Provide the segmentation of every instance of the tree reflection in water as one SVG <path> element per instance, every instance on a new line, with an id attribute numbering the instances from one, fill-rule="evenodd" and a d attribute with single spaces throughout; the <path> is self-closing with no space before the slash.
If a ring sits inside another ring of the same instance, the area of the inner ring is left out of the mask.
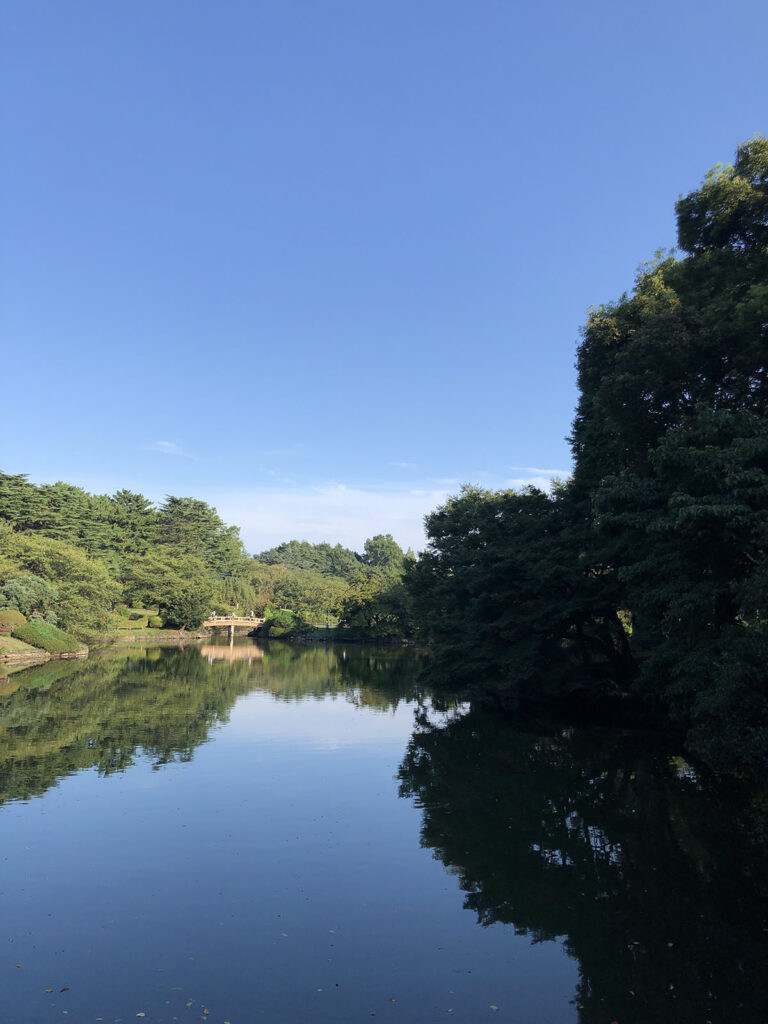
<path id="1" fill-rule="evenodd" d="M 209 656 L 199 646 L 113 649 L 84 661 L 55 661 L 11 676 L 5 693 L 0 693 L 0 805 L 7 800 L 26 799 L 41 794 L 64 776 L 93 767 L 105 775 L 128 768 L 138 756 L 151 758 L 156 769 L 173 761 L 192 761 L 195 750 L 209 739 L 213 727 L 226 721 L 237 698 L 256 689 L 270 692 L 276 700 L 297 701 L 309 696 L 337 698 L 386 710 L 416 697 L 421 657 L 411 651 L 355 647 L 242 642 L 234 647 L 222 646 Z M 244 655 L 218 660 L 218 650 Z"/>
<path id="2" fill-rule="evenodd" d="M 560 938 L 580 966 L 580 983 L 575 998 L 583 1024 L 650 1024 L 655 1021 L 700 1022 L 766 1022 L 768 1014 L 765 980 L 768 949 L 765 863 L 768 835 L 765 800 L 734 785 L 702 778 L 683 760 L 670 755 L 662 742 L 646 734 L 509 724 L 480 709 L 437 726 L 422 716 L 399 772 L 401 796 L 412 797 L 423 810 L 422 842 L 457 876 L 466 895 L 465 906 L 475 912 L 482 926 L 506 922 L 535 942 Z"/>

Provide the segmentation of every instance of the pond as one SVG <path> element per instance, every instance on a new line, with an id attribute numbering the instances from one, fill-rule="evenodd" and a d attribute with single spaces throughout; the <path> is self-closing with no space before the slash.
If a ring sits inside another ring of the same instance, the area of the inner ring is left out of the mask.
<path id="1" fill-rule="evenodd" d="M 660 737 L 523 719 L 509 720 L 444 699 L 437 710 L 418 678 L 424 654 L 398 649 L 245 642 L 106 651 L 84 662 L 55 662 L 10 676 L 0 688 L 1 1019 L 9 1024 L 48 1022 L 254 1022 L 447 1021 L 529 1024 L 650 1024 L 655 1021 L 728 1024 L 768 1021 L 766 889 L 768 830 L 765 793 L 703 776 Z"/>

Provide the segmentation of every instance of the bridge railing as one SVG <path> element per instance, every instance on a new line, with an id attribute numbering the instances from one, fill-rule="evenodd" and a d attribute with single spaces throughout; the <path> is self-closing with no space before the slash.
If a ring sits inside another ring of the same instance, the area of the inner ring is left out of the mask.
<path id="1" fill-rule="evenodd" d="M 263 621 L 262 619 L 254 614 L 240 615 L 231 614 L 223 615 L 212 612 L 207 621 L 227 622 L 230 621 Z"/>

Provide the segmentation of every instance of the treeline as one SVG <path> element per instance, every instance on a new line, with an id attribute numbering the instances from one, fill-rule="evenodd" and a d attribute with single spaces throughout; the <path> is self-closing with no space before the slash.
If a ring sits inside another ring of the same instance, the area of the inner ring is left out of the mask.
<path id="1" fill-rule="evenodd" d="M 110 634 L 130 608 L 157 609 L 165 626 L 194 629 L 213 611 L 224 614 L 256 612 L 272 635 L 292 635 L 343 620 L 353 636 L 380 638 L 401 633 L 406 601 L 401 580 L 410 553 L 405 554 L 389 534 L 367 539 L 362 555 L 340 546 L 291 541 L 251 558 L 245 551 L 237 527 L 225 525 L 214 508 L 195 498 L 170 496 L 158 507 L 142 495 L 123 489 L 112 495 L 93 495 L 68 483 L 35 486 L 25 476 L 0 473 L 0 609 L 14 609 L 27 617 L 43 618 L 87 640 Z"/>
<path id="2" fill-rule="evenodd" d="M 734 165 L 711 170 L 700 189 L 679 200 L 676 206 L 680 255 L 661 255 L 640 271 L 633 294 L 590 311 L 578 352 L 579 400 L 571 438 L 575 467 L 573 477 L 547 494 L 537 490 L 489 492 L 469 487 L 426 518 L 430 546 L 409 575 L 408 585 L 424 633 L 435 645 L 434 679 L 464 683 L 509 705 L 521 700 L 588 701 L 612 697 L 642 715 L 644 705 L 671 716 L 686 731 L 689 745 L 715 764 L 763 772 L 768 764 L 768 562 L 768 140 L 758 137 L 738 148 Z"/>

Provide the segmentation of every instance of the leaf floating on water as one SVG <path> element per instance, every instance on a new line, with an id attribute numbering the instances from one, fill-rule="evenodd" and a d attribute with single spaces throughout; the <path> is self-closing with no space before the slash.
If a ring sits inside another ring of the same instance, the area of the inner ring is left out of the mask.
<path id="1" fill-rule="evenodd" d="M 55 990 L 52 988 L 48 988 L 44 990 L 47 993 L 51 993 Z"/>
<path id="2" fill-rule="evenodd" d="M 16 966 L 17 968 L 21 968 L 23 965 L 21 963 L 17 963 Z"/>
<path id="3" fill-rule="evenodd" d="M 60 989 L 60 992 L 70 991 L 70 987 L 68 986 L 64 986 Z"/>
<path id="4" fill-rule="evenodd" d="M 498 1012 L 500 1008 L 497 1005 L 491 1004 L 490 1009 L 495 1012 Z"/>
<path id="5" fill-rule="evenodd" d="M 144 1012 L 139 1012 L 135 1015 L 138 1017 L 140 1017 L 142 1018 L 146 1016 L 146 1013 Z"/>

